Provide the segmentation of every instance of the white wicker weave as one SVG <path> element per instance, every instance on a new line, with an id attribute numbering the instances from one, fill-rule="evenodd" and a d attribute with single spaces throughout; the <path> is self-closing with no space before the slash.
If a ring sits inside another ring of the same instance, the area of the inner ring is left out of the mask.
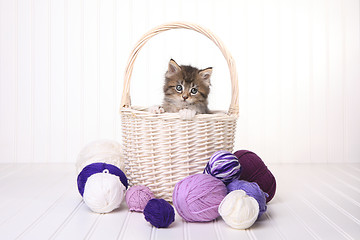
<path id="1" fill-rule="evenodd" d="M 163 198 L 168 201 L 172 201 L 172 191 L 176 183 L 187 176 L 198 173 L 202 173 L 205 166 L 210 157 L 215 151 L 222 150 L 232 151 L 238 114 L 238 84 L 235 64 L 230 54 L 219 38 L 208 30 L 195 24 L 180 22 L 176 22 L 158 26 L 147 33 L 138 41 L 129 58 L 126 68 L 120 113 L 122 122 L 123 150 L 126 174 L 129 179 L 130 185 L 147 185 L 158 198 Z M 181 120 L 178 113 L 151 114 L 145 107 L 130 106 L 130 80 L 135 60 L 140 50 L 149 39 L 158 34 L 165 31 L 180 28 L 197 31 L 212 40 L 221 51 L 228 64 L 231 79 L 232 93 L 231 102 L 228 112 L 196 115 L 194 120 L 189 121 Z"/>

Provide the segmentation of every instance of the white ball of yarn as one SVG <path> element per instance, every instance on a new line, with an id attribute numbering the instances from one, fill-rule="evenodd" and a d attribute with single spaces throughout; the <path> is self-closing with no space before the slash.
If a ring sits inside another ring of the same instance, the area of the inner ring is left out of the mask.
<path id="1" fill-rule="evenodd" d="M 76 165 L 77 175 L 81 172 L 84 167 L 93 163 L 100 162 L 114 165 L 123 171 L 124 171 L 124 160 L 121 149 L 121 144 L 114 140 L 102 139 L 104 140 L 98 140 L 91 142 L 82 148 L 77 158 Z"/>
<path id="2" fill-rule="evenodd" d="M 125 186 L 121 182 L 118 176 L 109 173 L 105 171 L 104 172 L 91 175 L 87 180 L 84 189 L 83 199 L 87 206 L 93 211 L 99 213 L 106 213 L 110 212 L 115 209 L 120 207 L 120 205 L 124 198 L 126 190 Z"/>
<path id="3" fill-rule="evenodd" d="M 246 229 L 252 226 L 257 219 L 259 212 L 259 207 L 258 202 L 254 198 L 249 196 L 242 190 L 236 190 L 229 193 L 223 200 L 220 204 L 218 209 L 219 213 L 222 217 L 226 224 L 233 228 L 238 229 Z"/>

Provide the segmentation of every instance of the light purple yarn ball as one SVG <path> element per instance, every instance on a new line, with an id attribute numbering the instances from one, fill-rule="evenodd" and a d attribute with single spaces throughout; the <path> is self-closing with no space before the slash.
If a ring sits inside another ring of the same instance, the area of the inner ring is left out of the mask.
<path id="1" fill-rule="evenodd" d="M 173 203 L 177 211 L 181 217 L 185 220 L 189 222 L 207 222 L 213 220 L 219 216 L 218 209 L 221 202 L 227 194 L 227 190 L 225 184 L 220 180 L 210 175 L 202 174 L 196 174 L 187 177 L 180 181 L 176 184 L 173 193 Z"/>
<path id="2" fill-rule="evenodd" d="M 137 185 L 139 186 L 133 186 L 126 192 L 125 199 L 130 211 L 143 212 L 144 209 L 148 202 L 155 197 L 154 195 L 148 187 L 141 185 Z"/>
<path id="3" fill-rule="evenodd" d="M 259 186 L 256 182 L 248 182 L 244 180 L 239 180 L 235 179 L 231 183 L 227 185 L 228 193 L 235 190 L 243 190 L 249 196 L 254 198 L 258 202 L 259 206 L 259 213 L 258 217 L 260 217 L 267 210 L 266 199 L 268 196 L 268 194 L 263 192 Z"/>
<path id="4" fill-rule="evenodd" d="M 229 184 L 232 180 L 237 179 L 239 178 L 242 169 L 237 157 L 233 154 L 227 151 L 221 150 L 222 151 L 215 152 L 211 157 L 204 170 L 204 173 L 207 174 L 211 175 L 219 179 L 225 183 L 225 184 Z"/>

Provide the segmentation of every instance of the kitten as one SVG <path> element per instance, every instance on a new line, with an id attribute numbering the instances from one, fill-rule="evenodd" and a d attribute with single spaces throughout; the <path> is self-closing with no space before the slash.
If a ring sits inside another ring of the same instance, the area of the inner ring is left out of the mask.
<path id="1" fill-rule="evenodd" d="M 185 120 L 190 120 L 194 118 L 196 114 L 208 114 L 212 112 L 208 108 L 208 100 L 207 100 L 210 90 L 210 79 L 212 72 L 212 67 L 200 70 L 194 67 L 182 65 L 180 67 L 172 58 L 168 65 L 168 69 L 165 75 L 165 83 L 163 88 L 164 94 L 163 106 L 153 106 L 149 108 L 150 112 L 158 114 L 166 112 L 179 112 L 181 118 Z"/>
<path id="2" fill-rule="evenodd" d="M 212 68 L 208 68 L 200 70 L 194 67 L 182 65 L 180 67 L 172 58 L 168 65 L 168 69 L 165 75 L 165 83 L 163 88 L 164 94 L 164 99 L 162 107 L 165 112 L 178 112 L 185 109 L 190 110 L 196 114 L 205 114 L 210 113 L 208 106 L 208 97 L 210 90 L 210 79 L 212 72 Z"/>

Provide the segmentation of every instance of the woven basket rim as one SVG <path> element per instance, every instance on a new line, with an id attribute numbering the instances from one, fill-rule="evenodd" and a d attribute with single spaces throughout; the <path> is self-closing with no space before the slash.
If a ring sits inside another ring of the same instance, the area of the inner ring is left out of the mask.
<path id="1" fill-rule="evenodd" d="M 181 117 L 179 113 L 170 113 L 166 112 L 161 114 L 152 113 L 148 111 L 148 108 L 140 106 L 136 106 L 132 105 L 133 106 L 126 107 L 121 109 L 120 111 L 121 115 L 123 113 L 130 112 L 133 114 L 141 115 L 143 117 L 147 117 L 156 119 L 177 120 L 181 119 Z M 238 119 L 238 113 L 229 114 L 227 111 L 223 110 L 212 110 L 213 113 L 205 114 L 196 114 L 194 118 L 192 121 L 200 120 L 205 121 L 203 120 L 217 121 L 222 120 L 220 119 L 226 120 Z"/>

